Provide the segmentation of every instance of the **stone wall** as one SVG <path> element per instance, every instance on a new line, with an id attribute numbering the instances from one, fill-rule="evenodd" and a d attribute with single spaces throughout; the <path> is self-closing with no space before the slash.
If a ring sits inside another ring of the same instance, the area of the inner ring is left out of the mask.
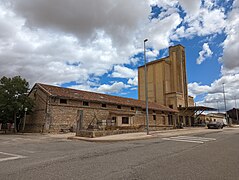
<path id="1" fill-rule="evenodd" d="M 91 138 L 105 136 L 109 135 L 122 134 L 128 133 L 143 132 L 145 131 L 145 128 L 141 127 L 140 128 L 134 129 L 124 129 L 108 130 L 81 130 L 76 132 L 76 136 L 87 137 Z M 173 129 L 173 126 L 149 126 L 149 129 L 150 131 L 167 130 Z"/>
<path id="2" fill-rule="evenodd" d="M 83 111 L 83 118 L 82 129 L 98 128 L 99 129 L 105 128 L 105 125 L 99 124 L 99 122 L 104 122 L 111 121 L 113 117 L 116 117 L 117 121 L 113 126 L 120 126 L 125 128 L 130 127 L 145 127 L 145 111 L 138 107 L 122 106 L 119 108 L 117 104 L 106 104 L 106 107 L 102 107 L 102 102 L 88 102 L 88 105 L 83 104 L 83 100 L 69 99 L 64 99 L 67 101 L 60 101 L 60 98 L 47 96 L 46 94 L 39 89 L 35 90 L 29 95 L 35 100 L 36 104 L 33 114 L 27 118 L 26 127 L 26 131 L 37 132 L 58 132 L 66 130 L 76 131 L 77 123 L 79 119 L 79 111 Z M 164 112 L 158 111 L 153 111 L 149 110 L 149 125 L 152 127 L 160 126 L 164 126 L 168 124 L 167 115 L 163 116 Z M 122 117 L 129 117 L 129 124 L 122 124 Z"/>
<path id="3" fill-rule="evenodd" d="M 34 100 L 35 104 L 35 105 L 33 109 L 33 113 L 30 114 L 32 115 L 28 115 L 26 119 L 25 132 L 43 132 L 45 128 L 46 119 L 49 114 L 47 111 L 48 101 L 48 97 L 44 92 L 39 89 L 34 89 L 36 90 L 32 90 L 31 94 L 28 96 L 30 97 Z"/>

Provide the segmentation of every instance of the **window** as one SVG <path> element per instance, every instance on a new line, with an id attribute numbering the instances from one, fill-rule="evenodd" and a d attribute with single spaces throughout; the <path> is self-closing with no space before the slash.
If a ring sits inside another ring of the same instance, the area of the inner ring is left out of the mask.
<path id="1" fill-rule="evenodd" d="M 154 109 L 153 112 L 154 113 L 156 113 Z"/>
<path id="2" fill-rule="evenodd" d="M 106 104 L 102 104 L 102 107 L 106 108 Z"/>
<path id="3" fill-rule="evenodd" d="M 156 120 L 156 115 L 153 115 L 153 120 Z"/>
<path id="4" fill-rule="evenodd" d="M 89 106 L 89 102 L 85 101 L 83 101 L 83 106 Z"/>
<path id="5" fill-rule="evenodd" d="M 134 110 L 136 108 L 132 107 L 131 106 L 131 110 Z"/>
<path id="6" fill-rule="evenodd" d="M 112 123 L 116 123 L 116 117 L 112 117 Z"/>
<path id="7" fill-rule="evenodd" d="M 169 105 L 169 108 L 173 109 L 173 105 Z"/>
<path id="8" fill-rule="evenodd" d="M 129 124 L 129 117 L 122 117 L 122 124 Z"/>
<path id="9" fill-rule="evenodd" d="M 60 104 L 67 104 L 67 100 L 65 99 L 60 99 Z"/>
<path id="10" fill-rule="evenodd" d="M 169 125 L 173 125 L 173 118 L 172 114 L 169 114 L 168 117 L 168 123 Z"/>
<path id="11" fill-rule="evenodd" d="M 117 105 L 117 108 L 120 109 L 121 109 L 121 105 Z"/>

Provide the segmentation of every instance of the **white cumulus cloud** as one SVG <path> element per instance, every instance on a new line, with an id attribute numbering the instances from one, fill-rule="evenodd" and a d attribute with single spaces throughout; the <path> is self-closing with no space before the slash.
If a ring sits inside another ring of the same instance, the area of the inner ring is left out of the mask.
<path id="1" fill-rule="evenodd" d="M 112 73 L 112 77 L 123 78 L 133 78 L 137 76 L 137 70 L 135 70 L 128 68 L 124 66 L 119 65 L 115 65 L 117 66 L 114 66 L 114 72 Z"/>
<path id="2" fill-rule="evenodd" d="M 134 86 L 138 86 L 138 77 L 134 77 L 136 78 L 129 79 L 127 83 Z"/>
<path id="3" fill-rule="evenodd" d="M 117 93 L 121 91 L 122 89 L 129 88 L 130 86 L 125 84 L 122 82 L 116 82 L 111 85 L 107 84 L 104 84 L 100 86 L 96 89 L 97 92 L 106 93 L 110 93 L 114 92 L 112 93 Z"/>
<path id="4" fill-rule="evenodd" d="M 11 76 L 20 75 L 28 80 L 32 85 L 36 82 L 41 82 L 53 84 L 62 84 L 68 82 L 75 81 L 79 83 L 84 83 L 94 77 L 98 77 L 110 71 L 115 64 L 126 64 L 131 62 L 130 57 L 142 50 L 142 46 L 135 46 L 136 32 L 142 30 L 142 25 L 149 21 L 148 18 L 151 9 L 148 3 L 144 1 L 140 2 L 133 0 L 125 0 L 117 2 L 113 2 L 109 0 L 101 1 L 90 1 L 85 0 L 77 1 L 70 0 L 67 4 L 62 0 L 39 0 L 33 1 L 29 0 L 19 1 L 15 1 L 11 0 L 7 1 L 2 0 L 0 6 L 0 64 L 1 62 L 0 76 Z M 137 6 L 133 5 L 137 2 Z"/>
<path id="5" fill-rule="evenodd" d="M 223 85 L 226 99 L 226 104 L 227 110 L 231 109 L 231 108 L 235 107 L 235 100 L 239 101 L 239 74 L 234 74 L 236 75 L 225 75 L 215 81 L 209 85 L 203 85 L 197 82 L 191 83 L 188 84 L 189 91 L 189 95 L 195 97 L 199 95 L 203 95 L 204 96 L 203 100 L 200 101 L 200 105 L 208 106 L 216 108 L 218 108 L 222 111 L 225 111 L 225 106 L 223 96 Z"/>
<path id="6" fill-rule="evenodd" d="M 199 56 L 196 61 L 197 61 L 197 64 L 201 64 L 204 60 L 205 61 L 206 58 L 211 57 L 213 53 L 209 47 L 208 43 L 204 43 L 203 46 L 203 47 L 202 51 L 199 52 Z"/>
<path id="7" fill-rule="evenodd" d="M 224 47 L 223 55 L 220 60 L 223 64 L 223 74 L 225 74 L 229 72 L 236 73 L 238 73 L 239 67 L 239 40 L 238 42 L 239 36 L 239 1 L 234 1 L 234 5 L 232 11 L 229 13 L 227 21 L 227 26 L 225 30 L 227 36 L 224 42 L 223 43 L 223 49 Z"/>

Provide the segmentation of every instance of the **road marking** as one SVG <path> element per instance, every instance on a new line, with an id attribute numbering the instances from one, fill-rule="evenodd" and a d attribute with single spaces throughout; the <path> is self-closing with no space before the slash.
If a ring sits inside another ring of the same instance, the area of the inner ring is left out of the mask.
<path id="1" fill-rule="evenodd" d="M 11 156 L 10 157 L 2 158 L 0 158 L 0 162 L 6 161 L 19 159 L 23 158 L 27 158 L 25 156 L 17 155 L 18 154 L 13 154 L 2 152 L 0 152 L 0 154 L 7 156 Z"/>
<path id="2" fill-rule="evenodd" d="M 201 144 L 205 142 L 200 141 L 196 141 L 188 140 L 184 139 L 186 140 L 182 139 L 179 139 L 169 138 L 163 138 L 163 140 L 173 141 L 184 142 L 196 143 L 200 143 Z"/>
<path id="3" fill-rule="evenodd" d="M 213 138 L 207 138 L 192 136 L 175 136 L 177 137 L 162 138 L 164 140 L 173 141 L 184 142 L 195 143 L 204 144 L 202 143 L 210 141 L 214 141 L 217 139 Z"/>
<path id="4" fill-rule="evenodd" d="M 186 139 L 195 140 L 204 141 L 208 142 L 206 141 L 214 141 L 217 139 L 213 138 L 206 138 L 202 137 L 188 136 L 179 136 L 175 137 L 171 137 L 171 138 Z"/>

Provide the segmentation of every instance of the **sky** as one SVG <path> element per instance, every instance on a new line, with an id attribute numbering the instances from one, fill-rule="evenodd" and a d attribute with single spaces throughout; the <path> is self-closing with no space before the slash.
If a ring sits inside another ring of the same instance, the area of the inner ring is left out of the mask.
<path id="1" fill-rule="evenodd" d="M 108 94 L 138 99 L 137 67 L 144 65 L 143 52 L 143 42 L 147 37 L 146 48 L 147 62 L 168 56 L 168 47 L 174 45 L 181 44 L 185 47 L 189 95 L 193 96 L 197 105 L 203 105 L 217 108 L 221 111 L 225 111 L 225 105 L 223 99 L 223 85 L 225 94 L 227 110 L 234 107 L 239 107 L 239 0 L 195 0 L 191 1 L 185 0 L 122 0 L 118 1 L 108 0 L 17 0 L 0 0 L 0 77 L 4 76 L 11 77 L 19 75 L 27 80 L 32 87 L 36 83 L 43 83 Z"/>

